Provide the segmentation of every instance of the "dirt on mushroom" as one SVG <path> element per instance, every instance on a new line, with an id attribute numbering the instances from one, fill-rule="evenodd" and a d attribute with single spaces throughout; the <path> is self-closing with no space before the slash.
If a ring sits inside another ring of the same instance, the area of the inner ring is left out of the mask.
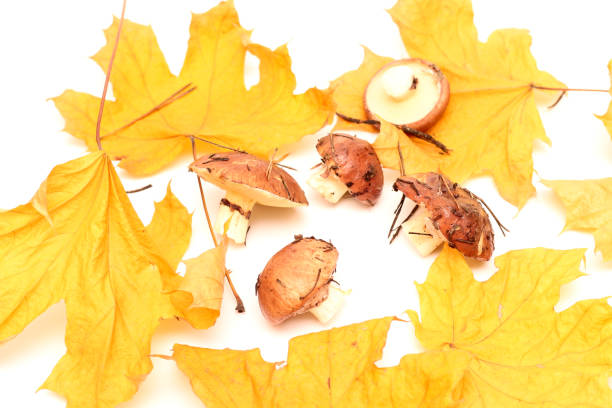
<path id="1" fill-rule="evenodd" d="M 346 192 L 359 201 L 369 205 L 374 205 L 380 196 L 384 181 L 382 167 L 377 155 L 371 145 L 367 142 L 354 136 L 341 133 L 332 133 L 318 140 L 316 148 L 321 157 L 322 163 L 314 174 L 308 179 L 308 184 L 324 195 L 327 200 L 333 203 L 339 201 Z"/>
<path id="2" fill-rule="evenodd" d="M 417 174 L 410 176 L 403 176 L 397 179 L 393 186 L 394 190 L 403 192 L 404 196 L 416 204 L 407 218 L 402 224 L 407 234 L 416 236 L 411 238 L 423 256 L 432 251 L 445 240 L 450 247 L 456 248 L 466 256 L 485 261 L 489 260 L 494 250 L 494 236 L 489 218 L 480 199 L 468 190 L 451 181 L 446 176 L 436 173 L 430 172 Z M 420 230 L 414 232 L 414 226 Z"/>

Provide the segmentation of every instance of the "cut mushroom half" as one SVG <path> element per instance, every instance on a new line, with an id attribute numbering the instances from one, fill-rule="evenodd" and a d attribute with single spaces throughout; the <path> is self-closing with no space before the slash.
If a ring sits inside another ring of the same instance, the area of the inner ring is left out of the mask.
<path id="1" fill-rule="evenodd" d="M 310 186 L 322 194 L 326 200 L 332 203 L 336 203 L 347 193 L 356 199 L 369 205 L 374 205 L 381 194 L 384 181 L 382 167 L 374 149 L 368 142 L 350 135 L 338 133 L 333 133 L 320 139 L 316 146 L 317 150 L 321 157 L 322 164 L 316 167 L 314 172 L 307 181 Z"/>
<path id="2" fill-rule="evenodd" d="M 468 190 L 451 181 L 443 175 L 431 172 L 399 177 L 393 185 L 395 191 L 400 190 L 414 207 L 401 226 L 401 230 L 405 233 L 421 255 L 428 255 L 445 241 L 450 246 L 457 249 L 465 255 L 483 261 L 489 260 L 494 250 L 494 236 L 489 218 L 479 199 Z"/>
<path id="3" fill-rule="evenodd" d="M 444 112 L 448 104 L 450 92 L 449 82 L 437 66 L 427 61 L 416 58 L 409 58 L 391 62 L 383 66 L 371 79 L 364 93 L 364 105 L 368 118 L 377 121 L 383 120 L 398 126 L 403 126 L 424 132 L 436 123 Z"/>
<path id="4" fill-rule="evenodd" d="M 333 318 L 343 305 L 348 292 L 341 289 L 333 279 L 339 252 L 331 243 L 313 237 L 307 238 L 297 235 L 294 241 L 280 250 L 271 258 L 258 278 L 256 286 L 256 291 L 262 313 L 272 324 L 278 324 L 296 315 L 310 312 L 321 322 L 325 324 Z"/>
<path id="5" fill-rule="evenodd" d="M 268 206 L 289 208 L 307 206 L 308 202 L 303 191 L 293 177 L 277 166 L 271 166 L 269 162 L 243 152 L 226 152 L 224 153 L 214 153 L 201 157 L 190 165 L 189 169 L 205 180 L 225 190 L 227 194 L 221 201 L 214 227 L 216 233 L 223 234 L 238 244 L 243 244 L 245 241 L 252 209 L 256 203 Z"/>

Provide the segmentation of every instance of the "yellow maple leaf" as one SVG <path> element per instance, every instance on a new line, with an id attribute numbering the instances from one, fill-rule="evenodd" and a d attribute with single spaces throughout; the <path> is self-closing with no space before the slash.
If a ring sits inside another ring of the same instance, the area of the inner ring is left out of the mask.
<path id="1" fill-rule="evenodd" d="M 469 178 L 486 174 L 493 176 L 500 193 L 506 200 L 520 208 L 535 191 L 531 183 L 533 168 L 532 153 L 534 140 L 539 139 L 549 144 L 538 113 L 534 96 L 537 87 L 565 87 L 547 72 L 539 71 L 529 49 L 531 41 L 529 34 L 523 30 L 509 29 L 493 31 L 486 43 L 478 42 L 470 0 L 400 0 L 389 12 L 399 28 L 404 44 L 411 57 L 423 58 L 437 64 L 449 80 L 451 93 L 449 104 L 441 120 L 428 131 L 453 151 L 448 155 L 440 155 L 437 150 L 421 141 L 410 141 L 404 134 L 389 126 L 383 126 L 374 146 L 384 166 L 399 169 L 397 146 L 400 141 L 407 171 L 416 168 L 443 172 L 459 183 Z M 340 78 L 342 82 L 352 81 L 351 95 L 362 95 L 373 72 L 380 68 L 388 60 L 366 51 L 364 62 L 359 69 Z M 339 113 L 365 120 L 363 99 L 348 97 L 345 88 L 336 88 L 333 97 Z"/>
<path id="2" fill-rule="evenodd" d="M 136 390 L 138 382 L 153 368 L 149 358 L 150 339 L 168 302 L 162 298 L 162 274 L 170 275 L 174 272 L 156 250 L 131 204 L 107 155 L 97 152 L 55 167 L 32 201 L 0 215 L 0 341 L 8 339 L 22 331 L 24 327 L 53 304 L 64 298 L 67 314 L 66 345 L 67 351 L 43 386 L 66 397 L 69 407 L 111 407 L 129 398 Z"/>
<path id="3" fill-rule="evenodd" d="M 224 288 L 226 243 L 224 243 L 217 247 L 210 249 L 193 259 L 184 260 L 186 267 L 185 275 L 176 289 L 171 295 L 172 303 L 187 321 L 194 327 L 198 329 L 205 329 L 211 327 L 219 316 Z"/>
<path id="4" fill-rule="evenodd" d="M 578 269 L 585 250 L 554 250 L 539 248 L 510 252 L 496 259 L 497 273 L 485 283 L 476 281 L 463 256 L 447 246 L 434 263 L 424 284 L 418 286 L 420 298 L 422 323 L 415 312 L 409 312 L 416 328 L 416 335 L 428 351 L 404 356 L 396 367 L 378 368 L 373 364 L 380 359 L 391 319 L 384 318 L 291 339 L 286 365 L 264 362 L 258 350 L 243 351 L 203 349 L 175 344 L 174 357 L 179 367 L 190 379 L 195 392 L 208 407 L 283 407 L 287 406 L 334 407 L 412 406 L 445 407 L 609 407 L 612 402 L 612 393 L 607 382 L 612 370 L 612 309 L 604 299 L 582 301 L 557 314 L 554 307 L 559 298 L 560 286 L 583 275 Z"/>
<path id="5" fill-rule="evenodd" d="M 612 102 L 611 102 L 606 113 L 603 115 L 596 115 L 604 124 L 607 130 L 611 137 L 612 137 Z M 611 87 L 609 92 L 612 94 L 612 59 L 608 64 L 608 70 L 610 74 L 611 82 Z"/>
<path id="6" fill-rule="evenodd" d="M 542 181 L 544 185 L 552 188 L 565 207 L 567 220 L 564 228 L 592 233 L 595 239 L 596 249 L 602 253 L 604 261 L 612 260 L 612 178 L 602 178 L 604 179 L 580 180 L 554 180 Z"/>
<path id="7" fill-rule="evenodd" d="M 166 196 L 161 202 L 156 202 L 154 215 L 150 223 L 146 228 L 147 233 L 153 241 L 158 251 L 165 259 L 172 270 L 176 270 L 178 265 L 189 246 L 192 234 L 192 216 L 172 192 L 169 184 L 168 184 Z"/>
<path id="8" fill-rule="evenodd" d="M 249 41 L 250 33 L 241 27 L 233 3 L 220 4 L 206 13 L 193 15 L 190 30 L 191 35 L 183 68 L 178 76 L 172 74 L 157 43 L 152 29 L 126 20 L 118 47 L 111 80 L 116 101 L 107 103 L 101 126 L 102 144 L 111 157 L 122 159 L 120 165 L 133 174 L 144 175 L 156 172 L 190 150 L 190 135 L 199 136 L 215 142 L 241 149 L 265 157 L 276 148 L 296 141 L 305 135 L 315 132 L 327 122 L 330 111 L 327 92 L 311 89 L 302 94 L 294 95 L 295 79 L 291 71 L 291 61 L 285 46 L 273 51 Z M 91 150 L 97 149 L 94 135 L 99 104 L 98 97 L 69 90 L 52 100 L 66 121 L 65 131 L 85 141 Z M 244 83 L 244 58 L 248 51 L 260 60 L 260 82 L 247 91 Z M 108 65 L 118 26 L 117 19 L 106 32 L 107 44 L 93 57 L 104 70 Z M 211 150 L 211 145 L 201 143 L 200 150 Z"/>

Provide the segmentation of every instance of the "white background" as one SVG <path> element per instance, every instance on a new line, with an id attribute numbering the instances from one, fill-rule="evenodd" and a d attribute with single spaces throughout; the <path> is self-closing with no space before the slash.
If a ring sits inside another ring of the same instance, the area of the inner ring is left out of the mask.
<path id="1" fill-rule="evenodd" d="M 419 308 L 413 281 L 423 282 L 434 256 L 421 259 L 402 237 L 389 247 L 385 238 L 399 194 L 389 188 L 397 173 L 387 170 L 383 196 L 378 205 L 370 210 L 347 198 L 336 206 L 329 205 L 304 183 L 310 167 L 318 161 L 313 145 L 319 135 L 306 137 L 285 163 L 299 168 L 295 176 L 305 189 L 312 206 L 300 211 L 256 207 L 246 248 L 231 247 L 227 260 L 248 312 L 240 316 L 234 312 L 234 302 L 228 290 L 217 326 L 202 332 L 177 321 L 163 322 L 153 338 L 152 353 L 170 354 L 172 345 L 177 342 L 212 348 L 261 348 L 264 359 L 277 362 L 286 358 L 288 338 L 324 328 L 308 315 L 274 328 L 261 317 L 254 291 L 255 280 L 268 258 L 292 239 L 294 232 L 332 240 L 340 252 L 336 279 L 353 291 L 346 306 L 330 326 L 338 326 L 371 318 L 399 314 L 407 308 Z M 85 154 L 84 144 L 62 132 L 63 120 L 48 99 L 69 88 L 100 95 L 105 74 L 89 58 L 105 43 L 102 32 L 120 12 L 121 0 L 89 1 L 76 0 L 28 1 L 4 1 L 1 7 L 0 44 L 2 59 L 0 66 L 0 208 L 9 209 L 29 200 L 53 166 Z M 572 93 L 552 111 L 542 110 L 542 119 L 554 148 L 536 142 L 534 182 L 538 191 L 520 213 L 499 197 L 490 179 L 473 180 L 466 185 L 487 201 L 512 232 L 505 238 L 496 231 L 496 254 L 527 247 L 588 248 L 585 271 L 590 274 L 563 288 L 558 311 L 578 300 L 612 295 L 612 265 L 593 253 L 594 242 L 590 235 L 572 232 L 560 233 L 565 222 L 561 206 L 550 191 L 538 183 L 538 179 L 599 178 L 612 175 L 612 143 L 601 122 L 592 115 L 605 112 L 610 96 L 604 93 Z M 313 0 L 309 1 L 235 0 L 243 27 L 254 30 L 252 40 L 273 48 L 288 41 L 299 92 L 313 86 L 325 88 L 331 80 L 361 64 L 363 43 L 377 53 L 399 58 L 405 56 L 398 31 L 385 11 L 394 1 Z M 607 64 L 612 55 L 612 4 L 607 1 L 564 2 L 552 1 L 480 1 L 474 1 L 475 21 L 482 41 L 496 28 L 513 27 L 528 28 L 533 36 L 532 51 L 540 66 L 571 87 L 609 88 Z M 64 407 L 64 399 L 46 390 L 36 392 L 64 352 L 65 306 L 60 302 L 41 316 L 15 338 L 0 347 L 0 405 L 10 407 Z M 127 18 L 153 27 L 172 71 L 178 74 L 186 48 L 190 12 L 205 12 L 215 1 L 189 1 L 129 0 Z M 150 179 L 134 179 L 119 171 L 127 190 L 152 182 L 155 188 L 130 197 L 145 223 L 151 219 L 154 200 L 160 201 L 171 178 L 173 191 L 194 214 L 194 236 L 187 257 L 194 257 L 212 245 L 204 221 L 194 176 L 186 172 L 186 163 L 177 163 L 174 167 Z M 122 407 L 202 406 L 173 362 L 154 358 L 155 367 L 133 399 Z M 420 350 L 410 324 L 394 323 L 381 365 L 395 365 L 403 354 Z M 486 279 L 495 271 L 492 263 L 471 262 L 477 279 Z M 213 186 L 205 186 L 213 215 L 222 193 Z M 249 59 L 246 78 L 252 83 L 257 77 L 257 62 Z"/>

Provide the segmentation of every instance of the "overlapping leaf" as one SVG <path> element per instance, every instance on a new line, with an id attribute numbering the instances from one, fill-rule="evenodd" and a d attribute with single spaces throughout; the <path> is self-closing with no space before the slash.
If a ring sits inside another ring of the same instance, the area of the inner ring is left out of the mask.
<path id="1" fill-rule="evenodd" d="M 534 100 L 535 85 L 542 87 L 563 87 L 561 83 L 545 72 L 539 70 L 529 50 L 531 40 L 527 31 L 512 29 L 499 30 L 492 33 L 486 43 L 479 42 L 473 20 L 473 13 L 469 0 L 400 0 L 389 12 L 399 28 L 403 41 L 410 56 L 423 58 L 433 62 L 440 67 L 450 82 L 451 94 L 449 105 L 443 117 L 429 132 L 452 149 L 452 155 L 440 156 L 436 150 L 420 141 L 412 141 L 392 127 L 383 127 L 374 146 L 384 166 L 399 169 L 399 158 L 397 152 L 398 139 L 402 146 L 406 170 L 410 172 L 417 168 L 444 172 L 455 181 L 462 182 L 471 177 L 487 174 L 492 175 L 502 196 L 520 208 L 535 191 L 531 183 L 533 168 L 532 158 L 533 142 L 538 139 L 550 143 L 544 131 Z M 351 95 L 362 95 L 372 73 L 387 61 L 367 51 L 364 62 L 359 69 L 340 78 L 340 82 L 352 84 Z M 338 112 L 365 120 L 362 99 L 349 97 L 345 88 L 336 88 L 334 96 Z"/>
<path id="2" fill-rule="evenodd" d="M 237 13 L 231 3 L 222 3 L 205 13 L 193 15 L 187 53 L 183 67 L 178 77 L 171 73 L 151 28 L 125 21 L 111 77 L 112 86 L 116 101 L 108 103 L 102 123 L 102 142 L 104 149 L 113 157 L 121 159 L 120 165 L 132 173 L 142 175 L 156 172 L 190 149 L 189 135 L 195 135 L 259 155 L 266 156 L 276 148 L 296 141 L 305 135 L 315 132 L 326 123 L 330 111 L 327 93 L 312 88 L 303 94 L 294 95 L 295 79 L 291 71 L 291 61 L 285 46 L 273 51 L 248 41 L 250 33 L 239 25 Z M 53 99 L 66 121 L 65 131 L 85 141 L 90 149 L 97 149 L 94 137 L 99 98 L 70 90 Z M 247 91 L 244 84 L 244 60 L 247 52 L 254 54 L 260 61 L 260 82 Z M 118 26 L 117 19 L 106 32 L 107 44 L 95 55 L 94 59 L 104 70 L 108 65 Z M 211 149 L 210 145 L 200 144 L 200 150 Z M 194 87 L 194 92 L 182 95 Z"/>
<path id="3" fill-rule="evenodd" d="M 583 180 L 558 180 L 542 181 L 545 185 L 553 189 L 565 207 L 567 220 L 564 228 L 592 233 L 595 239 L 596 249 L 601 252 L 605 261 L 612 260 L 612 177 L 603 179 Z"/>
<path id="4" fill-rule="evenodd" d="M 54 303 L 64 299 L 67 313 L 66 345 L 67 351 L 43 386 L 67 397 L 69 407 L 112 407 L 133 395 L 139 383 L 152 367 L 149 357 L 150 339 L 160 319 L 170 311 L 169 301 L 162 294 L 162 275 L 170 280 L 174 271 L 157 251 L 132 206 L 107 155 L 97 151 L 54 168 L 31 203 L 0 213 L 0 341 L 10 339 Z"/>
<path id="5" fill-rule="evenodd" d="M 581 276 L 579 268 L 584 250 L 559 251 L 539 248 L 510 252 L 496 259 L 497 273 L 486 282 L 476 282 L 461 253 L 446 247 L 435 262 L 425 283 L 419 286 L 422 322 L 414 312 L 409 312 L 416 327 L 416 335 L 428 351 L 405 356 L 397 367 L 377 368 L 374 364 L 380 357 L 391 319 L 385 318 L 295 338 L 290 342 L 288 359 L 285 366 L 263 361 L 258 351 L 209 350 L 180 345 L 175 346 L 174 357 L 179 367 L 190 379 L 195 391 L 207 407 L 273 407 L 296 406 L 323 407 L 412 407 L 420 406 L 453 407 L 530 407 L 535 406 L 610 407 L 612 394 L 607 381 L 612 372 L 612 309 L 604 299 L 583 301 L 558 314 L 554 309 L 561 286 Z"/>
<path id="6" fill-rule="evenodd" d="M 224 289 L 226 244 L 206 251 L 196 258 L 185 260 L 186 272 L 184 277 L 171 295 L 172 304 L 192 326 L 199 329 L 205 329 L 210 327 L 215 323 L 220 311 Z"/>

